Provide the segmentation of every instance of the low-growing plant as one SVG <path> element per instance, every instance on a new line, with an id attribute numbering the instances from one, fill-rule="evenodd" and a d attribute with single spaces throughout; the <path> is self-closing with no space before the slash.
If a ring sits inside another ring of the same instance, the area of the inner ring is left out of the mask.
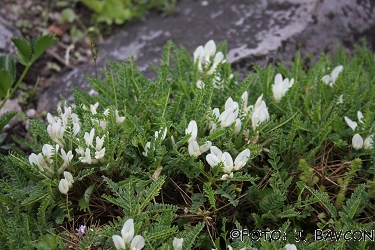
<path id="1" fill-rule="evenodd" d="M 35 140 L 15 139 L 33 149 L 35 153 L 27 155 L 18 150 L 0 158 L 6 177 L 1 180 L 0 241 L 6 249 L 64 249 L 71 247 L 78 249 L 129 249 L 322 249 L 372 249 L 374 245 L 374 194 L 375 154 L 372 143 L 374 131 L 374 54 L 367 49 L 357 48 L 352 59 L 339 48 L 332 60 L 323 54 L 314 67 L 306 71 L 298 53 L 290 69 L 281 63 L 264 69 L 257 67 L 240 84 L 225 57 L 227 45 L 210 41 L 204 46 L 199 46 L 192 56 L 183 48 L 177 48 L 171 41 L 166 45 L 160 65 L 154 67 L 158 75 L 155 81 L 148 79 L 136 68 L 132 59 L 119 63 L 110 63 L 103 80 L 96 77 L 87 79 L 98 95 L 93 96 L 74 88 L 74 104 L 64 103 L 57 111 L 55 116 L 47 114 L 48 125 L 38 120 L 31 120 L 30 136 Z"/>

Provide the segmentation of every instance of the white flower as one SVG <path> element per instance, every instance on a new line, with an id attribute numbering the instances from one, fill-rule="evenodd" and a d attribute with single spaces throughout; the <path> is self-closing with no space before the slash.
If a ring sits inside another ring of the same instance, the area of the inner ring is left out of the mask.
<path id="1" fill-rule="evenodd" d="M 83 148 L 79 146 L 79 147 L 75 149 L 76 153 L 78 153 L 80 155 L 84 155 L 85 154 L 85 150 Z"/>
<path id="2" fill-rule="evenodd" d="M 182 249 L 183 239 L 184 238 L 178 238 L 174 237 L 173 244 L 173 246 L 174 250 L 180 250 Z"/>
<path id="3" fill-rule="evenodd" d="M 222 175 L 221 180 L 227 180 L 229 178 L 233 178 L 233 172 L 229 173 L 231 174 L 226 174 Z"/>
<path id="4" fill-rule="evenodd" d="M 63 138 L 63 134 L 65 130 L 64 129 L 61 125 L 61 121 L 59 118 L 54 124 L 50 125 L 47 126 L 47 131 L 53 141 L 60 145 L 62 147 L 63 147 L 65 142 Z"/>
<path id="5" fill-rule="evenodd" d="M 244 113 L 246 114 L 248 112 L 249 108 L 247 105 L 248 105 L 248 92 L 246 91 L 242 94 L 241 98 L 243 102 L 243 108 L 242 108 Z"/>
<path id="6" fill-rule="evenodd" d="M 213 155 L 217 156 L 221 161 L 223 153 L 222 152 L 220 149 L 215 146 L 211 146 L 210 149 L 211 154 L 215 154 Z"/>
<path id="7" fill-rule="evenodd" d="M 118 111 L 118 110 L 115 111 L 116 121 L 117 125 L 119 125 L 123 123 L 125 119 L 125 117 L 120 117 Z"/>
<path id="8" fill-rule="evenodd" d="M 239 133 L 241 130 L 242 123 L 240 119 L 238 117 L 235 121 L 235 129 L 233 133 L 236 135 L 239 134 Z"/>
<path id="9" fill-rule="evenodd" d="M 103 120 L 96 120 L 96 121 L 100 127 L 104 130 L 106 129 L 108 122 Z"/>
<path id="10" fill-rule="evenodd" d="M 204 64 L 204 50 L 203 46 L 198 46 L 194 52 L 193 56 L 194 58 L 194 64 L 198 59 L 198 67 L 199 71 L 202 71 L 202 64 Z"/>
<path id="11" fill-rule="evenodd" d="M 66 195 L 68 193 L 69 189 L 69 182 L 65 179 L 61 179 L 59 183 L 59 187 L 58 185 L 59 190 L 61 193 Z"/>
<path id="12" fill-rule="evenodd" d="M 124 241 L 119 235 L 113 235 L 112 237 L 114 244 L 117 250 L 118 249 L 126 249 Z"/>
<path id="13" fill-rule="evenodd" d="M 110 115 L 109 114 L 109 109 L 107 109 L 102 113 L 106 116 Z"/>
<path id="14" fill-rule="evenodd" d="M 161 140 L 164 140 L 166 136 L 167 132 L 167 128 L 164 128 L 164 130 L 160 129 L 162 130 L 156 131 L 155 130 L 155 135 L 154 133 L 155 138 L 159 138 L 159 134 L 161 134 L 163 130 L 163 133 L 161 137 Z"/>
<path id="15" fill-rule="evenodd" d="M 347 117 L 345 116 L 344 118 L 349 127 L 354 131 L 356 128 L 358 124 Z"/>
<path id="16" fill-rule="evenodd" d="M 134 224 L 133 219 L 129 219 L 124 223 L 123 227 L 121 231 L 123 241 L 127 244 L 129 244 L 133 238 L 134 234 Z"/>
<path id="17" fill-rule="evenodd" d="M 86 148 L 85 155 L 79 158 L 79 159 L 82 163 L 86 163 L 90 164 L 92 163 L 92 159 L 90 153 L 90 149 L 88 148 Z"/>
<path id="18" fill-rule="evenodd" d="M 197 137 L 198 130 L 196 121 L 195 120 L 191 120 L 193 121 L 190 121 L 188 127 L 185 131 L 186 135 L 191 134 L 191 136 L 188 141 L 189 144 L 191 141 L 195 141 Z"/>
<path id="19" fill-rule="evenodd" d="M 259 127 L 259 124 L 269 119 L 269 115 L 268 110 L 264 101 L 262 100 L 259 106 L 258 104 L 258 100 L 255 106 L 255 109 L 252 115 L 252 122 L 253 130 L 255 130 L 258 125 Z M 259 101 L 259 98 L 258 99 Z"/>
<path id="20" fill-rule="evenodd" d="M 355 134 L 352 139 L 352 145 L 354 149 L 358 150 L 362 148 L 364 143 L 363 139 L 359 134 Z"/>
<path id="21" fill-rule="evenodd" d="M 190 156 L 191 155 L 197 157 L 202 154 L 201 153 L 201 152 L 197 141 L 193 140 L 195 141 L 191 141 L 188 146 L 188 151 Z"/>
<path id="22" fill-rule="evenodd" d="M 363 148 L 366 149 L 372 149 L 373 142 L 372 135 L 368 136 L 364 141 Z"/>
<path id="23" fill-rule="evenodd" d="M 95 159 L 99 160 L 103 158 L 105 154 L 105 148 L 101 149 L 100 151 L 96 151 L 95 154 Z"/>
<path id="24" fill-rule="evenodd" d="M 47 120 L 50 125 L 54 125 L 52 124 L 56 123 L 56 121 L 54 117 L 49 113 L 47 115 Z"/>
<path id="25" fill-rule="evenodd" d="M 92 130 L 91 129 L 90 134 L 86 132 L 84 136 L 84 140 L 85 140 L 87 146 L 93 146 L 93 141 L 95 133 L 95 129 L 93 127 Z"/>
<path id="26" fill-rule="evenodd" d="M 99 105 L 99 104 L 97 101 L 94 105 L 90 105 L 90 110 L 93 115 L 94 115 L 98 112 L 96 110 Z"/>
<path id="27" fill-rule="evenodd" d="M 238 115 L 238 107 L 239 107 L 238 103 L 233 101 L 233 99 L 229 97 L 226 102 L 225 105 L 225 110 L 232 108 L 234 112 L 236 118 Z"/>
<path id="28" fill-rule="evenodd" d="M 66 127 L 68 123 L 68 119 L 71 118 L 72 110 L 71 112 L 71 107 L 67 107 L 65 106 L 64 108 L 65 112 L 61 114 L 62 121 L 64 129 Z"/>
<path id="29" fill-rule="evenodd" d="M 250 151 L 249 149 L 245 149 L 237 156 L 234 162 L 234 170 L 238 170 L 242 168 L 246 165 L 246 163 L 250 157 Z"/>
<path id="30" fill-rule="evenodd" d="M 363 121 L 362 120 L 364 117 L 361 111 L 358 111 L 357 113 L 358 121 L 363 124 Z"/>
<path id="31" fill-rule="evenodd" d="M 219 120 L 220 124 L 222 128 L 230 126 L 235 120 L 236 118 L 235 113 L 233 108 L 228 108 L 220 115 Z"/>
<path id="32" fill-rule="evenodd" d="M 204 145 L 203 143 L 203 145 L 199 147 L 199 151 L 202 153 L 203 153 L 209 150 L 212 145 L 212 142 L 210 141 L 206 141 Z"/>
<path id="33" fill-rule="evenodd" d="M 152 142 L 148 142 L 145 144 L 144 151 L 145 152 L 142 152 L 143 155 L 147 157 L 149 149 L 150 149 L 151 143 Z"/>
<path id="34" fill-rule="evenodd" d="M 284 97 L 289 88 L 294 84 L 294 79 L 289 80 L 288 78 L 283 79 L 281 74 L 277 74 L 275 77 L 275 80 L 273 85 L 272 86 L 273 95 L 276 102 L 278 102 L 280 101 L 282 97 Z"/>
<path id="35" fill-rule="evenodd" d="M 331 74 L 323 76 L 322 80 L 323 82 L 331 87 L 334 85 L 338 77 L 339 73 L 343 70 L 343 66 L 342 65 L 338 65 L 340 66 L 335 67 Z"/>
<path id="36" fill-rule="evenodd" d="M 293 244 L 288 244 L 285 246 L 286 250 L 297 250 L 297 247 Z"/>
<path id="37" fill-rule="evenodd" d="M 126 249 L 126 245 L 130 245 L 130 249 L 133 250 L 139 250 L 143 248 L 145 244 L 144 238 L 142 236 L 138 235 L 134 236 L 134 226 L 133 219 L 128 219 L 124 224 L 123 229 L 122 227 L 121 233 L 122 237 L 121 237 L 117 235 L 113 235 L 112 238 L 116 249 Z"/>
<path id="38" fill-rule="evenodd" d="M 221 161 L 221 159 L 214 154 L 211 153 L 207 155 L 206 158 L 207 163 L 212 167 L 214 167 L 220 163 Z"/>
<path id="39" fill-rule="evenodd" d="M 44 156 L 45 155 L 46 156 L 49 163 L 52 163 L 52 161 L 51 157 L 53 153 L 54 150 L 53 146 L 52 146 L 48 144 L 44 144 L 42 148 L 42 152 Z M 58 147 L 58 144 L 57 145 Z"/>
<path id="40" fill-rule="evenodd" d="M 260 96 L 259 96 L 254 106 L 254 110 L 255 109 L 259 108 L 263 100 L 262 101 L 263 94 Z"/>
<path id="41" fill-rule="evenodd" d="M 233 160 L 229 153 L 225 152 L 224 152 L 222 156 L 222 160 L 224 165 L 223 172 L 229 174 L 233 171 Z"/>
<path id="42" fill-rule="evenodd" d="M 214 73 L 217 67 L 220 63 L 223 63 L 227 61 L 224 58 L 224 56 L 222 52 L 218 52 L 215 56 L 214 59 L 213 64 L 207 73 L 208 74 L 210 75 Z"/>
<path id="43" fill-rule="evenodd" d="M 203 89 L 205 86 L 204 82 L 200 80 L 198 80 L 196 84 L 197 88 L 199 89 Z"/>
<path id="44" fill-rule="evenodd" d="M 130 249 L 133 250 L 139 250 L 143 248 L 145 244 L 144 238 L 140 235 L 136 235 L 131 242 Z"/>
<path id="45" fill-rule="evenodd" d="M 68 151 L 68 153 L 65 152 L 64 149 L 61 149 L 61 155 L 64 162 L 63 165 L 64 167 L 69 165 L 71 160 L 72 160 L 73 156 L 72 151 Z"/>
<path id="46" fill-rule="evenodd" d="M 338 99 L 337 103 L 340 104 L 344 103 L 343 102 L 343 94 L 341 94 Z"/>
<path id="47" fill-rule="evenodd" d="M 72 187 L 74 182 L 73 177 L 71 173 L 67 171 L 65 171 L 63 172 L 65 180 L 68 182 L 68 187 L 70 188 Z"/>
<path id="48" fill-rule="evenodd" d="M 79 133 L 80 129 L 81 128 L 79 123 L 73 123 L 73 136 L 75 136 Z"/>
<path id="49" fill-rule="evenodd" d="M 209 63 L 210 62 L 210 58 L 214 55 L 215 55 L 216 51 L 216 45 L 214 41 L 212 40 L 210 40 L 205 44 L 204 49 L 204 59 L 205 63 Z"/>
<path id="50" fill-rule="evenodd" d="M 40 152 L 37 156 L 35 153 L 33 153 L 29 156 L 29 160 L 30 164 L 34 164 L 38 166 L 39 170 L 42 172 L 44 172 L 44 168 L 48 166 L 47 165 L 42 154 Z"/>
<path id="51" fill-rule="evenodd" d="M 96 139 L 96 148 L 95 146 L 96 151 L 100 151 L 102 148 L 104 141 L 105 136 L 104 136 L 101 138 L 97 136 Z"/>

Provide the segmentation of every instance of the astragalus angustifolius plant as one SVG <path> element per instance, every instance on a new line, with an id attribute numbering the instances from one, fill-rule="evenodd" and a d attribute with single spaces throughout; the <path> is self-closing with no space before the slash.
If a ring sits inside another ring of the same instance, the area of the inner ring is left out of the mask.
<path id="1" fill-rule="evenodd" d="M 5 175 L 1 182 L 1 198 L 0 240 L 5 249 L 52 249 L 72 247 L 78 249 L 283 249 L 370 249 L 374 247 L 374 198 L 375 153 L 373 148 L 375 95 L 375 59 L 373 53 L 365 49 L 356 49 L 352 59 L 339 49 L 332 60 L 325 55 L 308 71 L 298 54 L 290 67 L 281 64 L 264 69 L 257 67 L 240 83 L 225 58 L 225 44 L 216 45 L 212 40 L 204 46 L 199 46 L 193 55 L 169 42 L 164 49 L 160 66 L 155 68 L 158 75 L 155 81 L 145 78 L 131 60 L 120 63 L 110 63 L 103 80 L 95 78 L 87 79 L 99 95 L 93 95 L 74 89 L 74 103 L 64 102 L 54 115 L 48 114 L 46 122 L 32 120 L 29 132 L 33 140 L 15 139 L 31 148 L 35 152 L 28 155 L 16 149 L 7 156 L 1 156 L 1 165 Z"/>

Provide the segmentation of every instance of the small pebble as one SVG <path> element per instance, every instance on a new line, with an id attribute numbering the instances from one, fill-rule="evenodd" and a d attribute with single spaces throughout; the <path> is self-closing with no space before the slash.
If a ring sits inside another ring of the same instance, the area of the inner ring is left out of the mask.
<path id="1" fill-rule="evenodd" d="M 31 118 L 35 117 L 36 113 L 36 110 L 34 109 L 27 109 L 29 110 L 25 111 L 25 113 L 27 117 Z"/>
<path id="2" fill-rule="evenodd" d="M 207 1 L 202 1 L 201 4 L 202 6 L 206 6 L 210 3 Z"/>

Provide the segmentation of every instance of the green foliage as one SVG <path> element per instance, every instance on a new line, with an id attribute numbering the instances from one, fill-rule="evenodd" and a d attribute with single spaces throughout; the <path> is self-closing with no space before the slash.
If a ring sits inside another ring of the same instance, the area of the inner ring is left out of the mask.
<path id="1" fill-rule="evenodd" d="M 161 11 L 166 12 L 170 12 L 174 8 L 175 0 L 157 0 L 147 1 L 137 0 L 133 1 L 127 0 L 107 0 L 103 1 L 95 0 L 81 0 L 82 3 L 92 10 L 97 14 L 95 17 L 96 22 L 104 22 L 108 25 L 110 25 L 114 22 L 116 24 L 122 24 L 135 18 L 139 18 L 143 17 L 146 11 L 151 8 L 155 8 Z"/>
<path id="2" fill-rule="evenodd" d="M 0 98 L 4 97 L 3 101 L 1 102 L 0 107 L 1 108 L 5 105 L 6 101 L 12 96 L 17 89 L 31 66 L 47 49 L 58 41 L 57 38 L 52 35 L 46 34 L 48 35 L 43 35 L 36 38 L 31 42 L 29 42 L 21 38 L 13 38 L 11 39 L 17 49 L 16 56 L 18 62 L 25 66 L 25 68 L 21 76 L 11 91 L 12 86 L 15 81 L 16 73 L 16 68 L 13 55 L 4 55 L 0 57 Z"/>
<path id="3" fill-rule="evenodd" d="M 115 247 L 111 236 L 120 235 L 125 223 L 132 219 L 135 234 L 143 237 L 146 249 L 172 249 L 174 238 L 183 239 L 182 249 L 227 249 L 229 244 L 234 249 L 283 249 L 287 243 L 295 243 L 299 249 L 373 249 L 374 243 L 370 241 L 357 242 L 338 239 L 317 241 L 313 234 L 319 229 L 329 239 L 329 231 L 370 230 L 374 227 L 373 213 L 375 154 L 370 140 L 375 132 L 373 68 L 375 64 L 373 53 L 358 47 L 351 59 L 339 48 L 333 60 L 325 55 L 311 69 L 307 69 L 298 53 L 290 67 L 280 64 L 263 69 L 257 66 L 241 84 L 231 72 L 229 63 L 220 60 L 220 53 L 225 54 L 226 44 L 219 44 L 215 53 L 209 58 L 194 61 L 186 50 L 168 42 L 163 51 L 160 66 L 153 66 L 158 76 L 155 80 L 148 79 L 135 67 L 134 60 L 109 64 L 105 70 L 103 80 L 96 77 L 87 79 L 98 95 L 93 96 L 74 88 L 74 104 L 64 103 L 55 116 L 47 115 L 48 124 L 35 120 L 30 121 L 29 135 L 35 140 L 16 139 L 33 149 L 35 153 L 28 155 L 14 152 L 0 158 L 5 177 L 0 182 L 1 219 L 0 224 L 0 241 L 12 249 L 59 247 L 61 242 L 70 242 L 77 249 L 99 248 L 108 249 Z M 237 238 L 232 235 L 237 230 L 278 230 L 286 234 L 279 240 Z M 289 79 L 294 78 L 294 84 L 279 97 L 274 92 L 278 72 Z M 338 64 L 344 67 L 334 83 L 324 82 Z M 41 44 L 49 44 L 43 39 L 29 43 L 35 54 Z M 24 57 L 28 58 L 26 42 L 18 41 Z M 363 146 L 353 141 L 355 133 L 363 137 Z M 87 232 L 76 233 L 77 224 L 87 226 Z M 357 127 L 352 129 L 343 117 L 356 121 Z M 19 225 L 29 229 L 28 233 L 20 235 Z M 303 241 L 296 241 L 296 230 L 302 233 Z M 11 114 L 1 117 L 1 124 L 5 123 Z M 22 243 L 14 241 L 15 237 L 21 237 Z"/>

